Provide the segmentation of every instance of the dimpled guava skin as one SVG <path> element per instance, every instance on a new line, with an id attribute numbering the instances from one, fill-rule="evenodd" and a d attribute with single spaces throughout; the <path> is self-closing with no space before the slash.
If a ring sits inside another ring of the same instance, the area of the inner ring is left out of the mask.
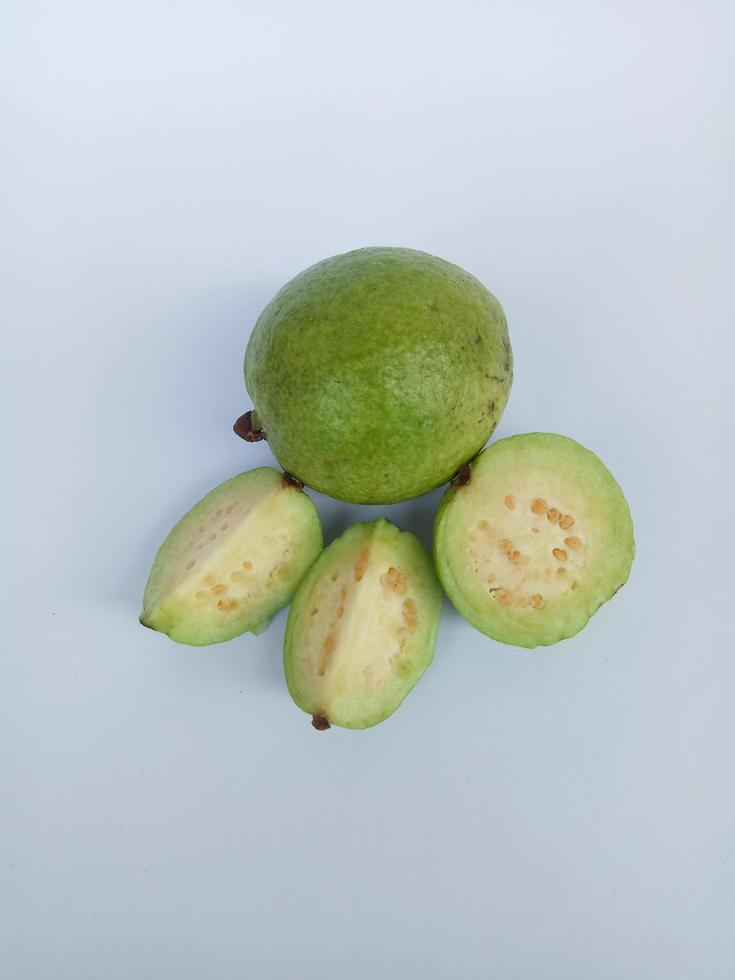
<path id="1" fill-rule="evenodd" d="M 455 265 L 425 253 L 405 248 L 375 247 L 353 251 L 324 260 L 301 273 L 283 287 L 260 315 L 247 346 L 244 365 L 245 381 L 255 409 L 247 417 L 247 438 L 266 438 L 280 466 L 306 484 L 333 497 L 355 503 L 387 503 L 410 499 L 449 480 L 463 463 L 479 451 L 494 430 L 506 404 L 512 380 L 512 356 L 505 316 L 499 302 L 477 279 Z"/>

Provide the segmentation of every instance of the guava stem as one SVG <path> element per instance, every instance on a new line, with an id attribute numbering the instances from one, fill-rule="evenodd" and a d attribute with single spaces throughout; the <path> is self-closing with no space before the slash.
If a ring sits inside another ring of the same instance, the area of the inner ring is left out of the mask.
<path id="1" fill-rule="evenodd" d="M 303 490 L 304 486 L 304 483 L 292 474 L 286 471 L 284 471 L 282 475 L 283 482 L 287 484 L 291 485 L 299 489 Z"/>
<path id="2" fill-rule="evenodd" d="M 248 442 L 256 442 L 264 440 L 266 437 L 264 431 L 257 427 L 257 423 L 254 410 L 250 410 L 238 418 L 233 425 L 233 430 L 239 437 Z"/>
<path id="3" fill-rule="evenodd" d="M 319 731 L 323 731 L 327 730 L 331 728 L 331 724 L 325 716 L 319 715 L 314 715 L 312 719 L 312 725 L 315 729 Z"/>
<path id="4" fill-rule="evenodd" d="M 471 467 L 470 463 L 465 463 L 459 470 L 451 482 L 453 486 L 460 487 L 469 483 L 471 478 Z"/>

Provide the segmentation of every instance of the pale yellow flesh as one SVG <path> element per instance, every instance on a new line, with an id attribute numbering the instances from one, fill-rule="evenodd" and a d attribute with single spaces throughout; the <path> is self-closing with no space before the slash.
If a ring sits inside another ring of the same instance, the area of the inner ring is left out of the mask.
<path id="1" fill-rule="evenodd" d="M 467 518 L 464 544 L 468 563 L 474 575 L 474 588 L 503 605 L 533 611 L 576 590 L 587 571 L 595 529 L 581 497 L 569 493 L 569 486 L 548 474 L 539 483 L 544 493 L 519 491 L 516 483 L 508 492 L 484 496 L 481 486 L 464 488 L 458 508 L 458 523 L 463 523 L 462 511 Z"/>
<path id="2" fill-rule="evenodd" d="M 370 545 L 358 550 L 351 564 L 342 563 L 321 581 L 313 593 L 310 608 L 306 609 L 303 631 L 299 646 L 299 674 L 310 677 L 310 693 L 315 709 L 336 718 L 349 712 L 351 704 L 358 700 L 367 706 L 373 698 L 380 699 L 385 685 L 392 684 L 405 667 L 412 650 L 411 640 L 421 629 L 416 601 L 412 596 L 410 572 L 381 541 L 373 539 Z"/>
<path id="3" fill-rule="evenodd" d="M 289 528 L 278 516 L 279 508 L 289 506 L 283 496 L 277 495 L 250 504 L 236 503 L 215 513 L 209 521 L 204 521 L 197 530 L 197 540 L 192 549 L 194 556 L 186 578 L 169 594 L 173 602 L 193 603 L 201 609 L 209 607 L 225 613 L 235 609 L 240 602 L 251 601 L 259 594 L 272 587 L 280 574 L 285 575 L 293 543 Z"/>
<path id="4" fill-rule="evenodd" d="M 180 630 L 189 621 L 212 626 L 223 625 L 228 617 L 241 616 L 245 609 L 257 609 L 291 574 L 293 550 L 298 548 L 301 523 L 295 519 L 288 492 L 283 492 L 280 483 L 253 487 L 247 498 L 224 501 L 201 514 L 199 520 L 182 539 L 153 595 L 147 598 L 149 607 L 165 622 L 172 619 Z"/>

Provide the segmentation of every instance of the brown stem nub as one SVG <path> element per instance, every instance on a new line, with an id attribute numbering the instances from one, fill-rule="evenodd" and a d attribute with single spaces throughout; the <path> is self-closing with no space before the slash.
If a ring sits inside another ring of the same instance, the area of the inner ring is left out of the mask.
<path id="1" fill-rule="evenodd" d="M 235 422 L 233 426 L 233 431 L 242 439 L 249 442 L 256 442 L 265 439 L 265 434 L 262 429 L 256 428 L 253 423 L 253 411 L 251 410 L 239 417 Z"/>
<path id="2" fill-rule="evenodd" d="M 303 490 L 304 486 L 304 483 L 296 477 L 285 470 L 282 475 L 282 479 L 285 484 L 293 486 L 299 489 Z"/>
<path id="3" fill-rule="evenodd" d="M 458 472 L 451 482 L 453 486 L 460 487 L 469 483 L 471 478 L 471 467 L 469 463 L 465 463 Z"/>
<path id="4" fill-rule="evenodd" d="M 331 728 L 331 724 L 325 716 L 319 715 L 314 715 L 312 719 L 312 725 L 315 729 L 319 731 L 323 731 L 327 730 Z"/>

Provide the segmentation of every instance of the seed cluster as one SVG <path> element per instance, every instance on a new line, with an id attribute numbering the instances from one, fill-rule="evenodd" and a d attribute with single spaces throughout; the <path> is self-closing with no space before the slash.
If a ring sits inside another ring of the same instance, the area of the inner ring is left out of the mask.
<path id="1" fill-rule="evenodd" d="M 356 582 L 360 582 L 362 579 L 367 568 L 369 557 L 368 549 L 363 549 L 360 554 L 354 568 L 354 578 Z"/>
<path id="2" fill-rule="evenodd" d="M 323 677 L 326 673 L 330 663 L 334 649 L 335 643 L 335 637 L 333 633 L 328 633 L 324 640 L 322 650 L 322 655 L 320 659 L 318 670 L 318 676 Z"/>
<path id="3" fill-rule="evenodd" d="M 406 593 L 406 580 L 404 575 L 397 569 L 391 566 L 381 578 L 381 582 L 390 588 L 399 595 Z"/>
<path id="4" fill-rule="evenodd" d="M 402 607 L 402 616 L 406 629 L 410 632 L 414 632 L 417 627 L 417 610 L 415 602 L 412 599 L 408 598 L 404 600 Z"/>
<path id="5" fill-rule="evenodd" d="M 417 608 L 413 598 L 407 597 L 402 601 L 401 612 L 404 626 L 399 631 L 399 636 L 404 637 L 401 641 L 401 653 L 405 640 L 404 630 L 410 633 L 415 631 L 417 627 Z M 405 595 L 408 584 L 405 575 L 397 568 L 390 566 L 381 578 L 381 583 L 388 589 L 398 595 Z"/>
<path id="6" fill-rule="evenodd" d="M 556 507 L 548 507 L 546 501 L 542 498 L 535 498 L 531 505 L 531 511 L 538 515 L 546 515 L 548 521 L 553 524 L 557 524 L 561 530 L 568 530 L 576 523 L 573 516 L 569 514 L 562 514 Z M 564 537 L 564 544 L 571 549 L 578 549 L 582 544 L 582 539 L 575 535 Z M 552 554 L 557 561 L 562 562 L 567 561 L 567 553 L 563 548 L 553 547 Z"/>
<path id="7" fill-rule="evenodd" d="M 221 581 L 215 581 L 215 577 L 210 573 L 203 576 L 202 583 L 207 586 L 207 590 L 197 590 L 194 598 L 200 602 L 206 601 L 212 596 L 217 597 L 216 608 L 221 613 L 229 613 L 239 605 L 238 598 L 228 594 L 231 586 Z M 230 572 L 228 577 L 231 582 L 240 586 L 252 581 L 252 575 L 253 567 L 253 562 L 246 560 L 241 563 L 241 568 L 235 569 Z"/>
<path id="8" fill-rule="evenodd" d="M 527 608 L 530 606 L 537 609 L 543 608 L 544 602 L 541 594 L 537 593 L 531 595 L 518 589 L 510 591 L 499 588 L 489 589 L 491 594 L 501 606 L 513 606 L 519 608 Z"/>
<path id="9" fill-rule="evenodd" d="M 507 577 L 498 566 L 484 575 L 489 594 L 500 606 L 538 610 L 544 608 L 546 600 L 541 592 L 531 590 L 527 585 L 541 578 L 548 583 L 552 582 L 553 567 L 535 570 L 531 562 L 538 559 L 539 546 L 534 544 L 529 554 L 524 553 L 525 545 L 521 542 L 515 543 L 511 537 L 499 537 L 493 541 L 489 521 L 483 518 L 478 521 L 476 529 L 469 534 L 470 551 L 474 556 L 475 573 L 479 575 L 481 563 L 493 562 L 492 550 L 517 570 L 511 573 L 517 584 L 509 585 Z M 543 497 L 534 497 L 528 505 L 531 513 L 537 517 L 545 517 L 549 524 L 567 532 L 575 523 L 575 517 L 548 503 Z M 577 550 L 584 544 L 578 535 L 566 535 L 559 544 L 553 543 L 548 550 L 550 565 L 556 564 L 556 577 L 560 583 L 566 580 L 569 550 Z M 503 499 L 504 507 L 511 511 L 519 511 L 519 498 L 513 494 L 506 494 Z M 476 552 L 478 539 L 483 536 L 492 549 L 487 558 Z M 528 531 L 537 536 L 542 528 L 535 525 L 522 528 L 522 538 Z M 577 582 L 572 582 L 573 589 Z"/>
<path id="10" fill-rule="evenodd" d="M 265 577 L 265 580 L 260 587 L 255 576 L 256 569 L 252 560 L 243 560 L 239 567 L 232 570 L 226 577 L 227 581 L 220 581 L 212 573 L 205 574 L 201 581 L 205 588 L 197 590 L 193 597 L 202 604 L 214 596 L 216 600 L 215 609 L 221 613 L 228 613 L 237 608 L 242 599 L 248 597 L 256 586 L 269 590 L 275 586 L 277 579 L 285 576 L 288 572 L 288 558 L 291 549 L 287 547 L 284 551 L 280 562 L 275 565 Z"/>

